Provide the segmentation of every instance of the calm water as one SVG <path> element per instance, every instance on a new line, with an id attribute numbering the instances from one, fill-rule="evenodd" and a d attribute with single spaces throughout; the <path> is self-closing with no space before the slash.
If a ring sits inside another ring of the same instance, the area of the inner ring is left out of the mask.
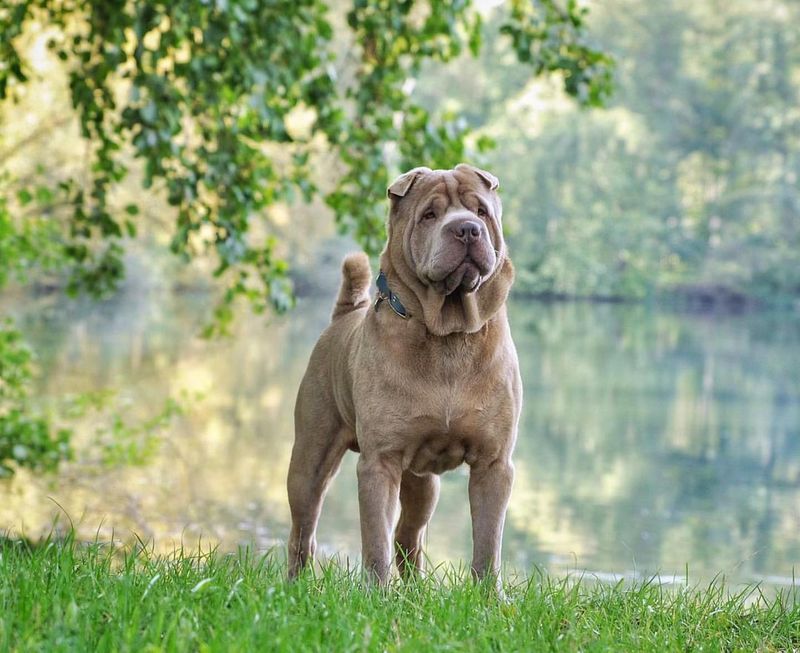
<path id="1" fill-rule="evenodd" d="M 800 566 L 800 316 L 763 313 L 719 317 L 653 310 L 639 306 L 515 302 L 510 310 L 525 383 L 525 402 L 516 456 L 517 476 L 505 533 L 505 561 L 522 572 L 535 564 L 560 574 L 584 569 L 601 577 L 658 573 L 668 579 L 704 581 L 721 572 L 734 583 L 762 580 L 785 585 Z M 190 393 L 187 411 L 158 442 L 147 464 L 100 469 L 87 460 L 66 465 L 57 477 L 41 478 L 25 473 L 0 484 L 0 528 L 35 536 L 48 531 L 61 505 L 86 538 L 153 539 L 158 549 L 169 550 L 182 541 L 195 546 L 199 537 L 227 548 L 243 542 L 265 547 L 284 542 L 289 524 L 284 482 L 292 441 L 292 410 L 295 391 L 316 336 L 327 322 L 330 300 L 307 301 L 286 319 L 245 318 L 232 341 L 210 344 L 196 337 L 210 300 L 202 294 L 182 296 L 152 291 L 100 305 L 77 305 L 49 299 L 17 301 L 10 306 L 39 350 L 44 398 L 101 388 L 116 388 L 124 413 L 133 420 L 155 415 L 166 397 Z M 444 476 L 442 498 L 427 537 L 432 561 L 469 559 L 470 542 L 465 470 Z M 354 454 L 349 455 L 327 499 L 319 533 L 321 551 L 356 558 L 359 547 Z M 88 440 L 98 425 L 85 422 L 83 440 Z"/>

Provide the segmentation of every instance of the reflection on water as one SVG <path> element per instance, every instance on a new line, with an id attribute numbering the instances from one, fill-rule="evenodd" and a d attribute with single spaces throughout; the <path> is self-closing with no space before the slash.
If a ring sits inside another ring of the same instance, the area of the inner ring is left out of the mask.
<path id="1" fill-rule="evenodd" d="M 719 572 L 735 582 L 763 579 L 780 584 L 800 562 L 800 317 L 765 313 L 713 317 L 652 310 L 642 306 L 515 302 L 510 310 L 525 383 L 525 400 L 516 457 L 517 478 L 505 534 L 505 561 L 522 571 L 534 563 L 560 573 L 581 568 L 604 574 L 655 573 L 683 578 L 688 564 L 690 580 L 707 580 Z M 147 466 L 98 471 L 71 463 L 55 478 L 39 479 L 24 472 L 0 485 L 0 527 L 34 537 L 47 531 L 62 505 L 86 538 L 152 538 L 161 550 L 203 539 L 229 548 L 246 541 L 265 547 L 284 541 L 289 523 L 284 483 L 292 440 L 293 397 L 314 340 L 327 321 L 330 301 L 307 301 L 286 319 L 244 318 L 234 340 L 210 344 L 195 337 L 209 306 L 205 294 L 178 296 L 153 292 L 98 305 L 16 303 L 15 312 L 40 354 L 43 396 L 115 387 L 144 415 L 152 415 L 165 398 L 187 390 L 205 395 L 171 431 Z M 464 469 L 445 475 L 441 501 L 427 538 L 432 561 L 468 559 L 471 544 Z M 318 534 L 322 551 L 356 557 L 359 548 L 354 455 L 349 455 L 329 495 Z"/>

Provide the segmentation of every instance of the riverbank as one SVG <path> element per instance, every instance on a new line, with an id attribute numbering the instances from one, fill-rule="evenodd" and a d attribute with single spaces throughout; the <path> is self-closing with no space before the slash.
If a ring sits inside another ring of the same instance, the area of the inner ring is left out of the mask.
<path id="1" fill-rule="evenodd" d="M 659 290 L 644 296 L 637 296 L 610 294 L 577 295 L 547 292 L 529 292 L 524 288 L 512 288 L 511 297 L 518 300 L 529 300 L 548 303 L 642 304 L 662 309 L 727 314 L 734 314 L 750 311 L 791 311 L 800 313 L 800 294 L 755 294 L 722 285 L 684 284 Z"/>
<path id="2" fill-rule="evenodd" d="M 285 566 L 273 555 L 259 556 L 243 551 L 233 555 L 181 553 L 164 558 L 141 553 L 121 555 L 102 545 L 77 546 L 69 540 L 34 547 L 8 541 L 0 542 L 0 650 L 189 651 L 274 650 L 503 650 L 676 650 L 796 650 L 800 645 L 800 604 L 796 592 L 768 599 L 755 588 L 731 596 L 721 585 L 689 590 L 667 589 L 654 582 L 634 585 L 578 583 L 538 575 L 506 582 L 507 601 L 492 599 L 457 572 L 444 572 L 440 578 L 405 584 L 398 581 L 385 591 L 363 588 L 358 575 L 335 565 L 291 585 L 284 582 Z"/>

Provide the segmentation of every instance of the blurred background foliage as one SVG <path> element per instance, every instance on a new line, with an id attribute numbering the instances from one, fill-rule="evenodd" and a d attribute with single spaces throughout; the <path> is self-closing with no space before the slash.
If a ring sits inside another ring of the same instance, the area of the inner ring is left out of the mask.
<path id="1" fill-rule="evenodd" d="M 235 296 L 247 296 L 259 311 L 269 302 L 280 311 L 292 303 L 286 265 L 265 211 L 277 203 L 322 196 L 339 225 L 373 255 L 383 246 L 384 194 L 390 175 L 423 161 L 435 167 L 449 167 L 470 155 L 467 126 L 453 114 L 420 107 L 408 89 L 424 61 L 448 62 L 467 49 L 474 57 L 480 50 L 484 32 L 481 15 L 468 0 L 355 2 L 346 12 L 317 0 L 263 3 L 252 0 L 186 0 L 178 3 L 17 0 L 0 13 L 4 65 L 0 70 L 0 100 L 4 101 L 4 124 L 12 121 L 37 74 L 32 59 L 66 78 L 67 93 L 48 108 L 77 127 L 84 154 L 79 170 L 58 170 L 42 160 L 33 174 L 21 179 L 10 164 L 4 190 L 16 219 L 8 221 L 9 236 L 19 236 L 24 208 L 62 222 L 60 233 L 48 231 L 68 267 L 68 290 L 103 296 L 115 290 L 123 274 L 123 242 L 137 235 L 141 221 L 138 202 L 115 202 L 115 191 L 127 181 L 132 167 L 137 166 L 144 189 L 165 199 L 171 208 L 170 248 L 183 258 L 211 253 L 215 276 L 225 278 L 227 290 L 218 317 L 224 319 Z M 563 8 L 553 0 L 512 0 L 503 6 L 496 28 L 508 37 L 519 60 L 528 64 L 528 76 L 558 71 L 566 91 L 584 104 L 598 104 L 610 90 L 610 58 L 583 43 L 584 10 L 571 0 Z M 29 140 L 8 138 L 4 159 L 9 163 L 15 153 L 33 159 Z M 63 63 L 56 68 L 46 65 L 56 59 Z"/>
<path id="2" fill-rule="evenodd" d="M 616 60 L 615 91 L 604 108 L 580 109 L 551 79 L 531 80 L 511 62 L 502 39 L 488 44 L 477 67 L 466 63 L 424 75 L 418 91 L 425 106 L 446 106 L 464 116 L 469 127 L 497 143 L 487 160 L 502 182 L 507 228 L 518 273 L 517 291 L 565 296 L 639 298 L 663 294 L 770 302 L 796 298 L 800 290 L 800 39 L 800 4 L 793 2 L 717 2 L 610 0 L 592 5 L 589 33 L 596 45 Z"/>

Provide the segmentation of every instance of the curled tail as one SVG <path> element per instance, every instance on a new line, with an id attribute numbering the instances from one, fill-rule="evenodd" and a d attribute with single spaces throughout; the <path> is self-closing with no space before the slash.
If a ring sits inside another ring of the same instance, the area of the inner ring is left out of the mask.
<path id="1" fill-rule="evenodd" d="M 336 303 L 332 315 L 332 319 L 366 306 L 370 303 L 369 289 L 371 284 L 371 271 L 368 256 L 362 252 L 347 255 L 343 261 L 342 270 L 342 281 Z"/>

